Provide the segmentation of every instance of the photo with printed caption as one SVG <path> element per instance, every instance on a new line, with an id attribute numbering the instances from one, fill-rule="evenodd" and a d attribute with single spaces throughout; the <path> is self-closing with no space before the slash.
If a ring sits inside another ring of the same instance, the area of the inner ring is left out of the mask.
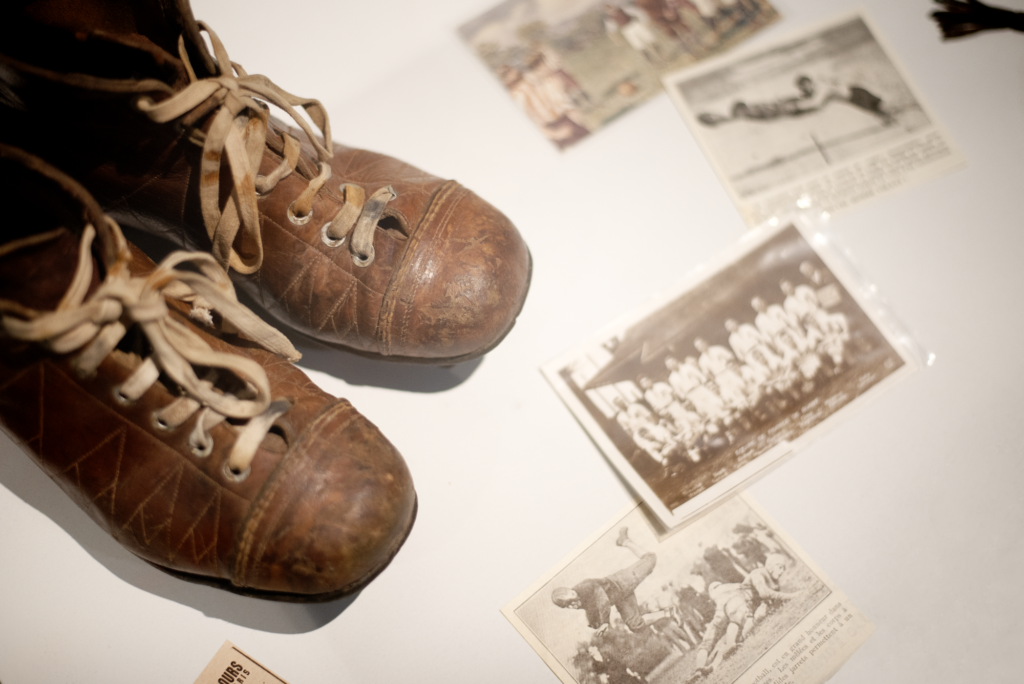
<path id="1" fill-rule="evenodd" d="M 863 16 L 850 16 L 748 55 L 725 57 L 664 77 L 667 91 L 749 225 L 811 207 L 832 213 L 847 209 L 875 197 L 948 172 L 963 164 L 962 157 Z"/>
<path id="2" fill-rule="evenodd" d="M 662 535 L 640 507 L 633 504 L 501 611 L 565 684 L 784 684 L 791 682 L 814 684 L 826 681 L 872 633 L 874 627 L 748 496 L 737 496 L 675 532 Z"/>

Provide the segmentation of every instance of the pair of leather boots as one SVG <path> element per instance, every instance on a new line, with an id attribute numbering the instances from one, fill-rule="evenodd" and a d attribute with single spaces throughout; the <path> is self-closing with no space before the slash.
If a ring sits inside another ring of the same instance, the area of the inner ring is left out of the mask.
<path id="1" fill-rule="evenodd" d="M 348 402 L 324 393 L 290 363 L 300 356 L 285 336 L 239 303 L 235 286 L 277 321 L 325 344 L 379 358 L 445 365 L 478 357 L 494 347 L 512 327 L 528 290 L 531 261 L 526 245 L 507 218 L 472 192 L 386 156 L 338 145 L 331 140 L 329 119 L 319 101 L 297 97 L 232 62 L 215 33 L 193 18 L 187 0 L 20 0 L 0 28 L 0 190 L 5 213 L 0 259 L 0 416 L 3 428 L 89 515 L 133 553 L 173 574 L 255 596 L 295 601 L 328 600 L 361 588 L 389 563 L 410 532 L 417 500 L 408 468 L 394 446 Z M 170 239 L 191 252 L 174 252 L 158 265 L 125 239 L 117 222 Z M 287 125 L 271 117 L 269 104 L 293 118 Z"/>

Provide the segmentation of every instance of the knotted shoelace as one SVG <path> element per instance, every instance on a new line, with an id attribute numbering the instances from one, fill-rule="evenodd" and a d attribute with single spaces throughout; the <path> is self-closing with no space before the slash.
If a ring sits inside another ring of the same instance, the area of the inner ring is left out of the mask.
<path id="1" fill-rule="evenodd" d="M 229 324 L 263 347 L 295 361 L 300 355 L 285 337 L 238 302 L 231 281 L 209 253 L 173 252 L 150 273 L 141 277 L 130 276 L 128 265 L 131 257 L 118 225 L 108 218 L 111 233 L 119 245 L 117 261 L 108 268 L 106 278 L 86 300 L 95 267 L 91 247 L 97 231 L 90 223 L 82 230 L 77 267 L 71 284 L 54 311 L 38 312 L 11 301 L 0 300 L 0 323 L 11 338 L 40 344 L 60 355 L 82 350 L 70 361 L 73 369 L 85 378 L 93 374 L 128 331 L 124 322 L 138 325 L 150 343 L 151 353 L 114 392 L 119 402 L 130 403 L 139 399 L 157 381 L 162 371 L 182 389 L 182 395 L 154 414 L 155 425 L 172 431 L 200 412 L 188 442 L 195 455 L 210 455 L 214 443 L 210 431 L 228 418 L 247 421 L 242 426 L 226 425 L 237 434 L 226 464 L 235 478 L 242 478 L 248 473 L 257 450 L 276 419 L 291 407 L 288 401 L 272 401 L 267 373 L 257 362 L 244 356 L 213 350 L 199 335 L 170 316 L 165 297 L 184 300 L 201 298 Z M 0 256 L 59 237 L 59 230 L 8 243 L 0 248 Z M 214 383 L 221 372 L 234 374 L 246 388 L 234 394 L 220 391 Z M 211 369 L 202 379 L 196 374 L 195 367 Z M 175 269 L 188 262 L 199 272 Z"/>
<path id="2" fill-rule="evenodd" d="M 288 207 L 288 218 L 298 226 L 310 221 L 315 196 L 330 179 L 333 154 L 329 117 L 319 100 L 296 97 L 277 86 L 263 75 L 248 75 L 240 65 L 231 61 L 220 39 L 205 23 L 198 22 L 200 29 L 208 34 L 216 58 L 218 75 L 199 80 L 189 61 L 183 37 L 179 38 L 179 53 L 191 83 L 170 98 L 157 102 L 144 94 L 136 104 L 154 122 L 165 123 L 187 115 L 195 120 L 216 109 L 205 137 L 200 172 L 200 202 L 205 226 L 212 243 L 212 253 L 222 266 L 247 274 L 260 269 L 263 255 L 256 196 L 268 193 L 296 169 L 302 148 L 298 139 L 282 131 L 284 150 L 282 162 L 268 176 L 258 175 L 266 140 L 270 112 L 262 100 L 279 108 L 294 120 L 316 152 L 318 175 Z M 388 202 L 398 196 L 390 186 L 379 189 L 368 198 L 361 187 L 348 183 L 339 185 L 345 201 L 338 213 L 321 228 L 321 239 L 327 246 L 338 247 L 348 239 L 353 260 L 360 267 L 370 266 L 374 258 L 374 231 Z M 231 173 L 232 194 L 224 209 L 220 208 L 220 171 L 224 155 Z M 301 107 L 323 135 L 323 145 L 296 107 Z"/>

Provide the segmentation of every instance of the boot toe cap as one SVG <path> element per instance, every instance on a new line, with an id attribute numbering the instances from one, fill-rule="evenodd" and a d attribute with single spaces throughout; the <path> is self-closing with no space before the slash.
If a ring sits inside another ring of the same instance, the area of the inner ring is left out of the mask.
<path id="1" fill-rule="evenodd" d="M 416 233 L 408 260 L 392 282 L 381 318 L 382 347 L 387 355 L 438 362 L 468 360 L 484 354 L 500 342 L 512 327 L 523 305 L 529 286 L 532 264 L 529 251 L 519 232 L 505 215 L 470 191 L 450 180 L 437 192 Z"/>
<path id="2" fill-rule="evenodd" d="M 349 593 L 362 587 L 387 565 L 403 543 L 411 527 L 417 501 L 408 470 L 401 456 L 374 426 L 344 402 L 322 416 L 285 461 L 254 504 L 252 517 L 240 545 L 235 567 L 234 584 L 260 591 L 277 592 L 316 600 Z"/>

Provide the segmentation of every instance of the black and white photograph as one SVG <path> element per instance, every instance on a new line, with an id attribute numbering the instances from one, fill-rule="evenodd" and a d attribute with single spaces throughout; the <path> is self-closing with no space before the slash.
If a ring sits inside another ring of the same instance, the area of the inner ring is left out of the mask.
<path id="1" fill-rule="evenodd" d="M 635 506 L 618 516 L 502 611 L 566 684 L 729 684 L 754 678 L 759 682 L 825 681 L 814 674 L 833 670 L 872 633 L 872 626 L 766 516 L 746 496 L 737 496 L 673 534 L 659 535 L 641 508 Z M 802 667 L 799 679 L 792 677 Z"/>
<path id="2" fill-rule="evenodd" d="M 731 47 L 779 18 L 777 11 L 767 0 L 507 0 L 461 26 L 458 33 L 502 83 L 509 94 L 545 136 L 561 150 L 590 135 L 619 115 L 662 91 L 660 76 Z"/>
<path id="3" fill-rule="evenodd" d="M 815 206 L 833 212 L 897 186 L 901 186 L 922 169 L 938 164 L 934 171 L 945 170 L 960 162 L 957 154 L 863 16 L 852 16 L 747 56 L 734 57 L 665 77 L 665 86 L 728 189 L 751 223 L 769 218 L 752 210 L 767 198 L 785 191 L 769 206 L 773 209 Z M 852 164 L 870 158 L 870 164 Z"/>
<path id="4" fill-rule="evenodd" d="M 764 226 L 716 270 L 660 299 L 651 307 L 620 322 L 593 341 L 543 367 L 544 374 L 606 456 L 668 527 L 679 524 L 792 452 L 848 413 L 847 407 L 912 371 L 917 364 L 910 353 L 887 334 L 847 283 L 827 263 L 825 250 L 817 251 L 793 223 L 778 227 Z"/>

